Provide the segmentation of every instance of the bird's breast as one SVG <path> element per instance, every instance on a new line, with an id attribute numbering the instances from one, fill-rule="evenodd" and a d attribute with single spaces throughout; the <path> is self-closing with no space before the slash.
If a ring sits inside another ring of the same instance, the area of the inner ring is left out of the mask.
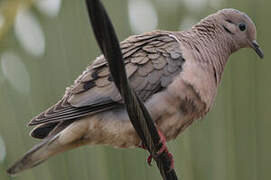
<path id="1" fill-rule="evenodd" d="M 160 129 L 164 134 L 168 141 L 175 138 L 190 125 L 191 125 L 194 120 L 203 117 L 206 113 L 206 104 L 200 97 L 194 88 L 194 87 L 186 83 L 182 78 L 182 76 L 178 76 L 169 86 L 165 91 L 160 93 L 160 95 L 157 94 L 158 98 L 154 97 L 151 99 L 152 105 L 150 109 L 157 124 Z M 159 101 L 163 105 L 157 105 Z M 155 109 L 159 109 L 159 111 L 154 111 Z"/>

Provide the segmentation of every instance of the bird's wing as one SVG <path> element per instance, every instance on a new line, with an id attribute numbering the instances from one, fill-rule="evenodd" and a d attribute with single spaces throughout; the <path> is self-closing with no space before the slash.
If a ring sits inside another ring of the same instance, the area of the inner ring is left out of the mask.
<path id="1" fill-rule="evenodd" d="M 121 43 L 121 48 L 125 64 L 127 74 L 130 84 L 134 89 L 140 98 L 145 101 L 153 95 L 167 87 L 172 81 L 175 76 L 181 72 L 182 66 L 184 59 L 183 59 L 179 42 L 167 32 L 163 31 L 156 31 L 147 33 L 130 37 Z M 110 74 L 107 62 L 102 55 L 92 63 L 66 92 L 63 98 L 59 102 L 30 121 L 29 125 L 34 125 L 75 119 L 99 112 L 118 107 L 123 105 L 122 99 L 114 83 Z"/>

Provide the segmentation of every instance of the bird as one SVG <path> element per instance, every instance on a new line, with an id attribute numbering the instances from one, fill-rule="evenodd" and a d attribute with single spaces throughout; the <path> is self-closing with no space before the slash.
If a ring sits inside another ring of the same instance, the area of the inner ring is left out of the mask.
<path id="1" fill-rule="evenodd" d="M 215 99 L 218 87 L 221 81 L 224 69 L 230 55 L 242 48 L 252 48 L 260 58 L 265 57 L 256 40 L 256 26 L 249 16 L 245 13 L 235 9 L 227 8 L 218 11 L 202 19 L 190 29 L 182 31 L 176 31 L 156 30 L 138 35 L 132 35 L 120 43 L 121 50 L 129 82 L 131 86 L 145 105 L 156 125 L 160 135 L 167 141 L 174 139 L 196 120 L 205 116 L 211 109 Z M 83 72 L 74 82 L 74 84 L 67 88 L 64 95 L 57 103 L 35 117 L 29 122 L 28 126 L 35 126 L 30 135 L 35 138 L 41 139 L 41 142 L 33 147 L 6 171 L 10 174 L 16 174 L 24 170 L 37 166 L 52 156 L 84 145 L 108 145 L 118 148 L 140 147 L 141 141 L 131 123 L 127 114 L 123 100 L 113 80 L 106 60 L 103 55 L 99 55 Z"/>

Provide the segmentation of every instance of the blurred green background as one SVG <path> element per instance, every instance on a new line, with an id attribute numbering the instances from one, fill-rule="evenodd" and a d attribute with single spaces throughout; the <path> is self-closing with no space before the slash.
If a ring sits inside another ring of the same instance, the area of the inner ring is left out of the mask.
<path id="1" fill-rule="evenodd" d="M 100 54 L 90 27 L 86 10 L 84 0 L 0 0 L 0 127 L 0 180 L 14 179 L 23 180 L 56 180 L 60 179 L 71 180 L 76 179 L 85 180 L 89 179 L 114 180 L 161 179 L 156 166 L 148 167 L 146 160 L 148 153 L 140 149 L 114 149 L 110 147 L 83 147 L 57 156 L 32 170 L 26 171 L 15 177 L 10 177 L 5 173 L 5 169 L 38 141 L 28 136 L 29 129 L 25 124 L 34 116 L 56 102 L 63 94 L 65 90 L 93 59 Z M 265 0 L 129 0 L 103 0 L 121 41 L 132 34 L 136 34 L 154 29 L 177 30 L 189 28 L 196 22 L 207 15 L 225 7 L 232 7 L 245 12 L 255 21 L 258 31 L 258 41 L 265 53 L 265 59 L 261 62 L 252 50 L 244 49 L 235 54 L 231 57 L 226 69 L 213 110 L 202 120 L 196 122 L 175 140 L 169 143 L 170 151 L 174 154 L 176 170 L 180 180 L 271 180 L 271 143 L 270 139 L 271 135 L 271 113 L 270 104 L 271 100 L 270 69 L 271 62 L 269 52 L 271 38 L 270 33 L 271 1 Z"/>

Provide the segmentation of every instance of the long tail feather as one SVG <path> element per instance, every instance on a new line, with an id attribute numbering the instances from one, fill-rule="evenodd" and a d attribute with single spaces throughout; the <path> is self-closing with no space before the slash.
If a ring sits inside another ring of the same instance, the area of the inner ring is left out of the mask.
<path id="1" fill-rule="evenodd" d="M 15 174 L 27 169 L 31 168 L 40 164 L 49 158 L 49 157 L 54 155 L 60 152 L 64 147 L 65 146 L 60 146 L 56 143 L 59 136 L 60 135 L 57 135 L 49 139 L 47 139 L 36 145 L 31 149 L 19 160 L 12 165 L 7 171 L 7 173 L 11 174 Z"/>

